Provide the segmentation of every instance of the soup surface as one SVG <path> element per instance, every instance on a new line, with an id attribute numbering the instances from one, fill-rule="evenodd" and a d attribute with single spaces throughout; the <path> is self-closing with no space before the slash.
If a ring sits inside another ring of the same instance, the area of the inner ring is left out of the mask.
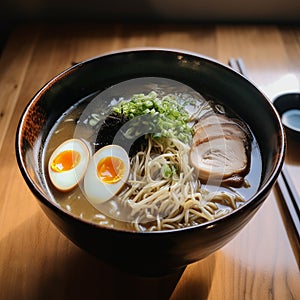
<path id="1" fill-rule="evenodd" d="M 64 209 L 81 218 L 105 226 L 126 230 L 144 231 L 173 229 L 192 226 L 224 216 L 242 205 L 255 194 L 259 187 L 262 167 L 259 148 L 255 138 L 248 126 L 235 114 L 215 99 L 207 99 L 199 93 L 186 85 L 166 78 L 147 77 L 129 80 L 115 85 L 105 90 L 86 97 L 64 113 L 54 126 L 47 139 L 43 154 L 45 179 L 51 199 Z M 221 103 L 226 103 L 224 98 Z"/>

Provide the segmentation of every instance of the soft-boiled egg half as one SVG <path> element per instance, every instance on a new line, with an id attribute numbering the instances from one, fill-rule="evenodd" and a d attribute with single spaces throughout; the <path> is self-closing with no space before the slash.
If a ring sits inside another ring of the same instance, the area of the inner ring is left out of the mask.
<path id="1" fill-rule="evenodd" d="M 73 188 L 81 181 L 86 171 L 89 162 L 90 156 L 90 152 L 86 144 L 82 141 L 78 139 L 71 139 L 64 142 L 55 149 L 51 156 L 49 160 L 48 167 L 48 171 L 50 179 L 52 183 L 58 190 L 65 191 L 71 190 Z"/>
<path id="2" fill-rule="evenodd" d="M 120 190 L 126 182 L 128 178 L 130 169 L 130 161 L 127 152 L 121 147 L 117 145 L 108 145 L 98 150 L 91 159 L 86 172 L 83 183 L 84 183 L 84 189 L 87 199 L 93 206 L 97 208 L 103 203 L 109 200 L 120 191 Z"/>

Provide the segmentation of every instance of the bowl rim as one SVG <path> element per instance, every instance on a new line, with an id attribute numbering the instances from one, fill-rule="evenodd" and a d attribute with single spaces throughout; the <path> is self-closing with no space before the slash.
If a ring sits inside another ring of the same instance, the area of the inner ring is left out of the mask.
<path id="1" fill-rule="evenodd" d="M 153 235 L 178 234 L 182 232 L 198 230 L 199 228 L 206 229 L 214 228 L 216 223 L 225 222 L 241 211 L 247 209 L 248 206 L 258 207 L 262 201 L 255 201 L 258 199 L 265 199 L 268 195 L 280 172 L 283 165 L 286 148 L 286 138 L 284 129 L 278 112 L 272 103 L 264 93 L 259 89 L 255 83 L 227 65 L 213 58 L 196 52 L 184 50 L 176 48 L 148 47 L 136 47 L 134 48 L 126 48 L 107 52 L 87 59 L 73 65 L 54 76 L 39 89 L 29 101 L 22 113 L 16 130 L 15 147 L 15 153 L 18 166 L 23 177 L 34 196 L 43 204 L 63 217 L 67 217 L 84 224 L 99 229 L 127 234 L 142 235 L 149 234 Z M 107 227 L 79 217 L 62 208 L 48 197 L 36 184 L 27 171 L 25 161 L 23 160 L 21 150 L 22 130 L 25 118 L 30 110 L 39 100 L 43 93 L 49 89 L 58 81 L 79 68 L 84 65 L 92 63 L 97 60 L 110 56 L 128 54 L 138 52 L 162 52 L 194 57 L 198 59 L 207 61 L 220 67 L 224 68 L 242 78 L 260 93 L 267 102 L 271 111 L 276 119 L 280 129 L 278 133 L 280 144 L 280 153 L 278 153 L 278 160 L 270 175 L 260 187 L 258 191 L 242 205 L 228 214 L 219 218 L 199 224 L 176 229 L 169 229 L 157 231 L 137 231 Z"/>

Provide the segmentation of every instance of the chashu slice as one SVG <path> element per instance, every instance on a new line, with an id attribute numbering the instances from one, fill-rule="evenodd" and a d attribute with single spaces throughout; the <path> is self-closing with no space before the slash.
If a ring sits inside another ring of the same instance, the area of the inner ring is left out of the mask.
<path id="1" fill-rule="evenodd" d="M 249 157 L 248 146 L 249 132 L 243 123 L 236 119 L 229 118 L 224 115 L 212 113 L 203 116 L 194 126 L 194 134 L 190 154 L 190 162 L 197 172 L 201 181 L 217 181 L 223 185 L 240 186 L 244 185 L 244 175 L 249 171 Z"/>
<path id="2" fill-rule="evenodd" d="M 220 124 L 218 125 L 222 126 L 222 124 L 228 124 L 228 123 L 232 124 L 236 124 L 236 122 L 232 119 L 230 119 L 224 115 L 213 113 L 209 113 L 204 115 L 203 115 L 199 121 L 194 125 L 194 131 L 196 131 L 201 127 L 203 127 L 209 125 L 215 125 Z"/>
<path id="3" fill-rule="evenodd" d="M 246 134 L 244 131 L 238 124 L 229 122 L 228 123 L 218 124 L 209 124 L 204 126 L 198 127 L 197 132 L 196 130 L 193 139 L 193 143 L 197 145 L 212 139 L 224 136 L 225 137 L 234 137 L 245 141 L 246 139 Z"/>
<path id="4" fill-rule="evenodd" d="M 205 181 L 214 180 L 224 180 L 231 177 L 236 180 L 241 180 L 237 174 L 244 173 L 248 166 L 247 155 L 243 141 L 239 138 L 221 136 L 196 145 L 197 144 L 192 145 L 190 153 L 190 163 L 199 173 L 199 178 Z"/>

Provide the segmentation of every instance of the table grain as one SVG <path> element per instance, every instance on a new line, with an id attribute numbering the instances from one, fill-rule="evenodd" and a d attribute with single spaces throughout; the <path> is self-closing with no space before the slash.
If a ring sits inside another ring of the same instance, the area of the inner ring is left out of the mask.
<path id="1" fill-rule="evenodd" d="M 295 237 L 282 200 L 275 185 L 262 207 L 252 220 L 230 243 L 205 259 L 187 266 L 183 273 L 161 278 L 141 278 L 121 272 L 103 263 L 76 246 L 60 233 L 46 217 L 26 185 L 17 167 L 14 148 L 16 128 L 22 112 L 33 95 L 49 80 L 57 74 L 77 62 L 109 52 L 128 48 L 149 47 L 175 48 L 203 54 L 226 64 L 229 57 L 242 57 L 250 79 L 271 99 L 284 92 L 300 91 L 300 27 L 294 26 L 257 25 L 173 24 L 27 24 L 13 28 L 0 58 L 0 256 L 0 299 L 175 299 L 300 299 L 299 244 Z M 289 140 L 286 163 L 297 190 L 300 194 L 300 168 L 299 141 Z"/>

